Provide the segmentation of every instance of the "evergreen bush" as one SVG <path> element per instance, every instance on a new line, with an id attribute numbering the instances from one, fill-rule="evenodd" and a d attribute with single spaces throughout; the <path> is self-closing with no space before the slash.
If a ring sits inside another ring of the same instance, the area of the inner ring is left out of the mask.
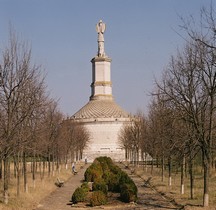
<path id="1" fill-rule="evenodd" d="M 93 184 L 92 186 L 92 190 L 95 191 L 101 191 L 106 195 L 107 195 L 108 189 L 108 187 L 103 179 L 96 179 Z"/>
<path id="2" fill-rule="evenodd" d="M 86 170 L 85 175 L 85 181 L 89 182 L 93 182 L 92 189 L 93 190 L 93 194 L 91 204 L 93 206 L 98 205 L 100 205 L 96 203 L 100 203 L 100 198 L 102 201 L 104 197 L 107 199 L 106 197 L 108 190 L 112 192 L 118 192 L 120 193 L 120 197 L 122 201 L 127 202 L 136 201 L 137 199 L 137 188 L 135 184 L 131 178 L 117 166 L 113 164 L 111 158 L 105 157 L 100 157 L 95 159 L 92 165 Z M 99 196 L 97 199 L 97 195 L 99 191 Z M 86 186 L 82 188 L 86 189 Z M 103 195 L 100 194 L 103 193 Z M 101 196 L 102 198 L 99 197 Z"/>
<path id="3" fill-rule="evenodd" d="M 86 192 L 90 191 L 89 187 L 87 182 L 84 182 L 81 186 L 82 189 Z"/>
<path id="4" fill-rule="evenodd" d="M 109 179 L 107 184 L 108 186 L 109 191 L 114 192 L 120 192 L 120 186 L 119 182 L 120 176 L 119 178 L 118 174 L 110 174 Z"/>
<path id="5" fill-rule="evenodd" d="M 133 184 L 125 184 L 121 185 L 120 195 L 120 199 L 124 202 L 128 202 L 126 203 L 130 202 L 134 201 L 134 203 L 137 199 L 137 188 L 135 188 Z"/>
<path id="6" fill-rule="evenodd" d="M 97 158 L 92 164 L 91 166 L 86 169 L 88 170 L 86 170 L 84 175 L 86 183 L 87 182 L 94 182 L 95 179 L 100 178 L 101 178 L 103 174 L 103 170 L 100 163 L 97 160 Z"/>
<path id="7" fill-rule="evenodd" d="M 96 206 L 105 205 L 107 202 L 107 198 L 105 194 L 101 191 L 94 191 L 92 194 L 92 196 L 90 200 L 90 206 L 93 206 L 91 207 Z"/>
<path id="8" fill-rule="evenodd" d="M 71 199 L 73 203 L 84 202 L 86 197 L 87 193 L 83 188 L 79 187 L 77 187 L 72 196 L 72 199 Z"/>
<path id="9" fill-rule="evenodd" d="M 122 171 L 120 175 L 119 184 L 121 185 L 127 183 L 127 184 L 134 183 L 132 179 L 128 176 L 128 174 Z"/>

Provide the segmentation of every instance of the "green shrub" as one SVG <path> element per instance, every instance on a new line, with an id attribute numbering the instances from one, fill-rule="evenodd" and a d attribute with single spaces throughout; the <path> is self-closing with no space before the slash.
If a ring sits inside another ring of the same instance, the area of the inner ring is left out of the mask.
<path id="1" fill-rule="evenodd" d="M 123 202 L 127 202 L 128 203 L 134 201 L 138 200 L 137 199 L 137 190 L 136 185 L 132 184 L 123 184 L 122 186 L 121 184 L 120 194 L 120 198 Z"/>
<path id="2" fill-rule="evenodd" d="M 88 192 L 90 190 L 87 182 L 84 182 L 81 186 L 82 189 L 86 192 Z"/>
<path id="3" fill-rule="evenodd" d="M 97 204 L 97 201 L 99 203 L 100 199 L 102 200 L 103 196 L 106 195 L 108 190 L 112 192 L 119 192 L 120 194 L 121 199 L 125 202 L 127 202 L 136 201 L 137 197 L 137 188 L 132 179 L 124 172 L 117 166 L 113 164 L 111 158 L 105 157 L 100 157 L 95 159 L 92 165 L 86 170 L 85 175 L 85 181 L 89 182 L 93 182 L 93 183 L 92 187 L 94 192 L 93 193 L 91 204 L 93 206 L 97 205 L 101 205 L 101 204 Z M 103 195 L 99 195 L 98 199 L 95 193 L 98 192 L 103 193 Z M 99 197 L 101 196 L 102 198 Z"/>
<path id="4" fill-rule="evenodd" d="M 106 184 L 108 184 L 111 174 L 112 175 L 109 170 L 108 171 L 104 171 L 103 176 L 102 177 Z"/>
<path id="5" fill-rule="evenodd" d="M 101 178 L 103 174 L 103 170 L 100 164 L 97 160 L 97 158 L 92 164 L 91 166 L 86 169 L 88 170 L 86 170 L 84 175 L 86 183 L 87 182 L 94 182 L 95 179 L 100 178 Z"/>
<path id="6" fill-rule="evenodd" d="M 111 162 L 107 160 L 109 160 L 108 157 L 104 156 L 105 157 L 98 157 L 96 160 L 98 161 L 102 168 L 103 172 L 104 173 L 108 171 L 109 171 L 109 164 L 107 163 Z"/>
<path id="7" fill-rule="evenodd" d="M 109 191 L 114 192 L 120 192 L 120 186 L 119 182 L 120 176 L 117 174 L 110 174 L 108 182 L 108 187 Z"/>
<path id="8" fill-rule="evenodd" d="M 88 167 L 85 172 L 84 174 L 84 178 L 85 182 L 90 182 L 92 178 L 91 169 L 92 168 Z"/>
<path id="9" fill-rule="evenodd" d="M 92 186 L 92 190 L 95 191 L 101 191 L 105 194 L 107 194 L 108 190 L 108 187 L 103 179 L 96 179 L 93 184 Z"/>
<path id="10" fill-rule="evenodd" d="M 109 166 L 110 171 L 115 174 L 117 174 L 123 171 L 117 166 L 113 164 Z"/>
<path id="11" fill-rule="evenodd" d="M 128 176 L 128 174 L 122 171 L 120 175 L 119 184 L 121 185 L 126 183 L 127 184 L 134 183 L 132 179 Z"/>
<path id="12" fill-rule="evenodd" d="M 101 157 L 96 158 L 97 161 L 101 163 L 103 162 L 104 163 L 109 164 L 107 165 L 112 164 L 113 164 L 112 159 L 109 157 L 105 156 L 101 156 Z"/>
<path id="13" fill-rule="evenodd" d="M 91 207 L 96 206 L 105 205 L 107 202 L 107 198 L 105 194 L 101 191 L 94 191 L 92 194 L 92 196 L 90 200 L 90 206 L 93 206 Z"/>
<path id="14" fill-rule="evenodd" d="M 74 192 L 72 196 L 72 199 L 71 199 L 73 203 L 76 203 L 85 201 L 85 200 L 87 193 L 83 188 L 79 187 L 74 191 Z"/>

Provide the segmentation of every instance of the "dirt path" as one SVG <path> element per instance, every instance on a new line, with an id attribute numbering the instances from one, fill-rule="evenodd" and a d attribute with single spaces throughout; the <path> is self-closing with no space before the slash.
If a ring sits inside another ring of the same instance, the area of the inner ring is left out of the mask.
<path id="1" fill-rule="evenodd" d="M 182 209 L 182 208 L 172 203 L 173 202 L 169 200 L 161 195 L 156 191 L 152 188 L 151 188 L 149 184 L 144 184 L 144 180 L 136 175 L 130 175 L 130 176 L 133 180 L 138 188 L 138 194 L 137 209 L 155 210 L 176 209 Z"/>
<path id="2" fill-rule="evenodd" d="M 65 210 L 69 209 L 71 210 L 71 204 L 70 200 L 73 193 L 78 186 L 80 186 L 84 178 L 84 173 L 86 169 L 88 166 L 88 164 L 79 170 L 77 174 L 72 176 L 67 182 L 65 182 L 63 187 L 57 189 L 45 198 L 44 198 L 35 210 Z"/>
<path id="3" fill-rule="evenodd" d="M 138 200 L 136 205 L 132 208 L 130 209 L 157 210 L 167 210 L 165 209 L 174 210 L 178 210 L 182 209 L 182 207 L 173 203 L 173 201 L 166 198 L 159 193 L 150 186 L 148 181 L 142 179 L 142 178 L 135 174 L 131 174 L 130 170 L 129 169 L 125 170 L 123 167 L 123 165 L 119 165 L 124 171 L 128 173 L 128 175 L 132 178 L 136 185 L 138 189 Z"/>

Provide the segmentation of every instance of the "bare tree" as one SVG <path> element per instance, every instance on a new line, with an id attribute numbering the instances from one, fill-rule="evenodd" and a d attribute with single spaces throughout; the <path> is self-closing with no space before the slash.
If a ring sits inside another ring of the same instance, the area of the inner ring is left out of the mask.
<path id="1" fill-rule="evenodd" d="M 212 160 L 211 156 L 212 152 L 212 146 L 213 142 L 212 133 L 215 127 L 213 119 L 215 109 L 216 81 L 216 64 L 215 66 L 216 57 L 213 51 L 209 51 L 208 47 L 199 42 L 194 42 L 192 39 L 191 42 L 187 44 L 183 52 L 178 54 L 176 57 L 172 57 L 169 67 L 165 73 L 161 84 L 157 83 L 162 95 L 166 96 L 177 110 L 182 114 L 182 118 L 189 123 L 195 133 L 196 140 L 194 144 L 199 144 L 202 151 L 204 172 L 204 194 L 203 205 L 208 207 L 209 201 L 209 183 L 210 167 Z"/>
<path id="2" fill-rule="evenodd" d="M 143 144 L 144 134 L 144 116 L 143 116 L 139 113 L 132 121 L 131 119 L 131 123 L 124 126 L 122 128 L 119 134 L 119 143 L 121 147 L 125 149 L 125 158 L 131 160 L 134 165 L 138 164 L 138 163 L 140 159 L 142 149 L 140 149 L 144 147 L 140 146 Z"/>
<path id="3" fill-rule="evenodd" d="M 40 100 L 40 95 L 44 90 L 44 82 L 40 72 L 41 66 L 31 65 L 31 50 L 26 43 L 22 42 L 20 43 L 12 29 L 10 33 L 10 38 L 9 45 L 3 50 L 2 57 L 0 63 L 0 130 L 1 138 L 0 145 L 2 152 L 1 154 L 4 162 L 4 202 L 8 203 L 9 172 L 10 156 L 17 150 L 17 146 L 22 147 L 25 142 L 25 140 L 20 141 L 20 138 L 17 138 L 19 132 L 24 122 L 31 116 L 34 111 Z"/>
<path id="4" fill-rule="evenodd" d="M 54 174 L 54 164 L 56 156 L 56 152 L 58 137 L 60 130 L 60 126 L 62 122 L 63 118 L 63 117 L 59 110 L 58 109 L 57 102 L 56 102 L 52 100 L 52 101 L 49 102 L 47 107 L 44 113 L 43 131 L 44 133 L 43 138 L 44 138 L 43 142 L 43 146 L 45 150 L 45 154 L 43 154 L 47 157 L 48 163 L 48 173 L 50 177 L 52 171 L 53 176 Z"/>
<path id="5" fill-rule="evenodd" d="M 68 163 L 68 159 L 72 161 L 73 163 L 74 159 L 78 160 L 82 159 L 83 151 L 86 147 L 89 141 L 90 137 L 90 135 L 86 128 L 85 128 L 83 124 L 75 122 L 74 121 L 70 119 L 67 119 L 63 121 L 61 125 L 60 134 L 61 142 L 63 146 L 62 149 L 62 154 L 64 154 L 65 158 L 66 168 Z"/>

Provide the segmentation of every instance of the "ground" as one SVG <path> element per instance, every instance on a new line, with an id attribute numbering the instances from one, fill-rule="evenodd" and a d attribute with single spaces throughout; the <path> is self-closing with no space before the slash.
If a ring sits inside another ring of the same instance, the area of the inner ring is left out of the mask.
<path id="1" fill-rule="evenodd" d="M 44 198 L 35 210 L 63 210 L 72 209 L 77 210 L 100 209 L 104 209 L 133 210 L 163 210 L 169 209 L 170 210 L 174 209 L 197 210 L 215 210 L 215 208 L 206 208 L 186 206 L 186 207 L 176 204 L 174 200 L 166 197 L 157 192 L 149 183 L 144 181 L 142 177 L 138 176 L 134 173 L 127 169 L 125 170 L 130 176 L 134 181 L 138 188 L 138 199 L 137 203 L 133 203 L 127 204 L 123 203 L 118 200 L 113 200 L 109 205 L 98 207 L 88 207 L 84 204 L 72 205 L 71 201 L 71 197 L 76 188 L 82 184 L 84 177 L 84 173 L 88 165 L 88 164 L 79 170 L 78 174 L 72 176 L 64 185 L 64 187 L 58 188 L 48 196 Z M 121 167 L 124 168 L 124 166 Z"/>

